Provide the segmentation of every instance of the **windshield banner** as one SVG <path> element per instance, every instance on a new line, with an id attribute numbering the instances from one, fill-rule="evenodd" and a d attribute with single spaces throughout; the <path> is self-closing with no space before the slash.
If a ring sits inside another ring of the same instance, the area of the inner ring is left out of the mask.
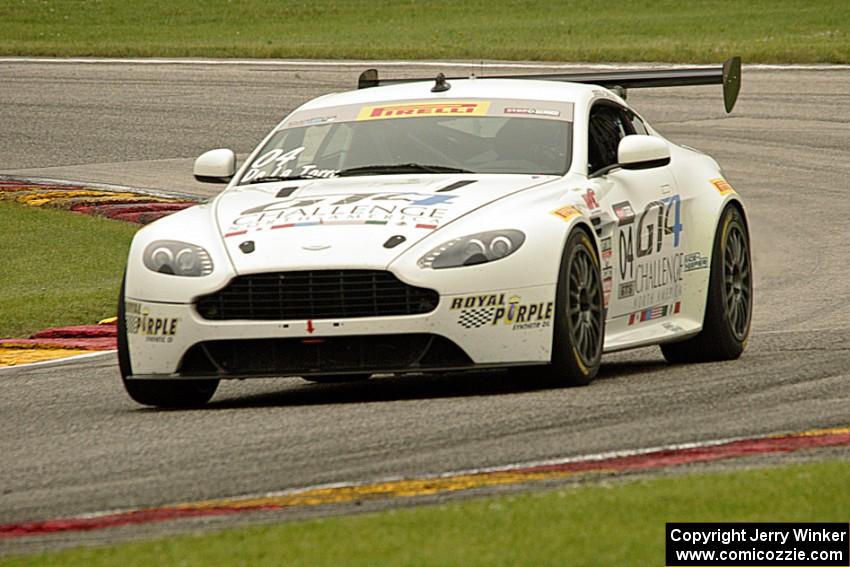
<path id="1" fill-rule="evenodd" d="M 376 120 L 399 118 L 435 117 L 453 118 L 458 117 L 478 117 L 483 116 L 528 118 L 573 121 L 573 104 L 568 102 L 512 99 L 491 99 L 441 100 L 425 99 L 427 100 L 389 101 L 380 104 L 354 105 L 299 111 L 287 118 L 277 130 L 290 128 L 325 124 L 335 122 L 346 122 Z"/>

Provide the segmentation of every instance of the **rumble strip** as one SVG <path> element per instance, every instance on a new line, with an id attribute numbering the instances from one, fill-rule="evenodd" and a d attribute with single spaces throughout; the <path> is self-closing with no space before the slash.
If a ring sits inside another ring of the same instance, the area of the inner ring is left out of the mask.
<path id="1" fill-rule="evenodd" d="M 0 539 L 29 537 L 61 532 L 91 531 L 121 526 L 153 523 L 181 519 L 352 503 L 367 501 L 389 501 L 420 496 L 459 493 L 475 489 L 513 485 L 526 485 L 578 476 L 647 471 L 690 464 L 728 460 L 751 456 L 790 453 L 807 449 L 850 445 L 850 426 L 744 439 L 727 439 L 595 455 L 536 463 L 515 464 L 502 467 L 458 472 L 421 478 L 388 480 L 359 484 L 342 484 L 318 486 L 270 494 L 181 503 L 165 507 L 106 512 L 64 518 L 0 525 Z"/>

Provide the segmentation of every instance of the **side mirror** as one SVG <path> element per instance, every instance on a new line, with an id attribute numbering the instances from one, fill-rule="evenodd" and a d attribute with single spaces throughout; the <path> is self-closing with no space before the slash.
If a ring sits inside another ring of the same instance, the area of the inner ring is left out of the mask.
<path id="1" fill-rule="evenodd" d="M 193 170 L 196 180 L 203 182 L 214 183 L 228 183 L 236 171 L 236 157 L 233 151 L 229 149 L 215 149 L 206 152 L 200 156 L 195 160 Z"/>
<path id="2" fill-rule="evenodd" d="M 654 136 L 644 135 L 631 135 L 621 138 L 618 147 L 618 163 L 609 165 L 590 174 L 589 178 L 600 177 L 616 169 L 639 170 L 661 167 L 669 164 L 671 157 L 669 147 L 663 139 Z"/>
<path id="3" fill-rule="evenodd" d="M 658 137 L 646 135 L 630 135 L 621 139 L 618 148 L 618 163 L 624 169 L 646 169 L 664 166 L 670 163 L 670 151 L 666 141 Z"/>

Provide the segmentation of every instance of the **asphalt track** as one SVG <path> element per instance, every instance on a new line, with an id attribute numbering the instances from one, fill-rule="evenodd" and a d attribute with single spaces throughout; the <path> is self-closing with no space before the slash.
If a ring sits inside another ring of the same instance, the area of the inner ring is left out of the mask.
<path id="1" fill-rule="evenodd" d="M 403 477 L 670 444 L 850 425 L 850 270 L 847 221 L 850 216 L 850 74 L 845 70 L 744 70 L 744 87 L 734 113 L 725 116 L 718 87 L 632 91 L 629 101 L 666 136 L 714 155 L 747 203 L 752 226 L 756 280 L 754 330 L 750 347 L 738 362 L 680 366 L 667 366 L 657 349 L 642 349 L 605 357 L 600 379 L 584 389 L 540 389 L 500 373 L 379 378 L 364 384 L 312 385 L 297 379 L 224 382 L 208 408 L 194 411 L 160 411 L 138 407 L 124 395 L 112 357 L 87 359 L 67 364 L 0 370 L 0 524 L 194 500 L 262 493 L 318 484 Z M 38 62 L 1 62 L 0 67 L 0 172 L 120 184 L 209 195 L 219 188 L 191 180 L 191 159 L 207 149 L 226 146 L 245 154 L 286 111 L 315 95 L 352 88 L 360 69 L 354 66 L 176 65 L 81 64 Z M 432 67 L 390 70 L 390 74 L 436 74 Z M 830 453 L 850 459 L 847 449 Z M 0 552 L 13 548 L 0 541 Z"/>

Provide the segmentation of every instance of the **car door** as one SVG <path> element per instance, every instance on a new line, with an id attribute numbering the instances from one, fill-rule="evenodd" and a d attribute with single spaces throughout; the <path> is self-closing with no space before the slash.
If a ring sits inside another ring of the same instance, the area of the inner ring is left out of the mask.
<path id="1" fill-rule="evenodd" d="M 680 309 L 684 235 L 682 224 L 682 205 L 670 166 L 666 165 L 644 169 L 617 169 L 595 178 L 592 173 L 617 162 L 617 146 L 624 136 L 647 133 L 643 123 L 630 110 L 610 101 L 599 101 L 591 108 L 588 137 L 588 186 L 585 202 L 598 208 L 597 226 L 602 246 L 602 276 L 606 299 L 606 348 L 659 336 L 668 332 L 662 328 Z"/>

